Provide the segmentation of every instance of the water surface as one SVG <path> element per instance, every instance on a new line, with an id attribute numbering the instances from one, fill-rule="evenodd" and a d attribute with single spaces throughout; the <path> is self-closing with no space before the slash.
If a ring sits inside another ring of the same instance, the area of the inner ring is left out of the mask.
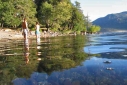
<path id="1" fill-rule="evenodd" d="M 126 53 L 127 45 L 127 33 L 110 33 L 108 34 L 96 34 L 84 36 L 85 35 L 75 36 L 67 36 L 59 37 L 45 38 L 41 38 L 41 39 L 40 43 L 37 43 L 35 39 L 29 39 L 29 44 L 27 41 L 21 40 L 2 40 L 0 43 L 1 43 L 0 48 L 0 69 L 1 67 L 0 74 L 0 83 L 10 85 L 10 84 L 19 85 L 127 85 L 127 51 Z"/>

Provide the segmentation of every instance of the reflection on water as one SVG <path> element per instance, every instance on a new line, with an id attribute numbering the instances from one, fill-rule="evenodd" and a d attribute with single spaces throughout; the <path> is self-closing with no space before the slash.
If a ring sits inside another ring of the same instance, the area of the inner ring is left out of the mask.
<path id="1" fill-rule="evenodd" d="M 86 46 L 84 49 L 86 53 L 95 54 L 99 53 L 112 52 L 120 52 L 121 50 L 121 52 L 125 51 L 126 48 L 127 50 L 127 45 L 121 45 L 117 44 L 115 45 L 103 45 L 91 46 L 93 45 L 89 46 Z M 90 51 L 89 52 L 89 50 L 90 50 Z"/>
<path id="2" fill-rule="evenodd" d="M 40 38 L 37 38 L 36 42 L 37 44 L 36 48 L 37 52 L 37 55 L 40 56 L 41 55 L 41 51 L 39 51 L 41 48 L 41 43 Z M 38 57 L 37 60 L 41 61 L 40 60 L 42 59 Z"/>
<path id="3" fill-rule="evenodd" d="M 126 41 L 127 33 L 116 33 L 112 34 L 102 34 L 98 35 L 78 36 L 69 36 L 46 38 L 42 38 L 40 42 L 37 42 L 37 41 L 33 39 L 29 39 L 29 44 L 24 44 L 24 40 L 17 40 L 14 42 L 13 40 L 9 40 L 4 43 L 5 41 L 1 41 L 0 52 L 1 56 L 0 57 L 0 84 L 4 84 L 11 85 L 9 84 L 20 85 L 127 85 L 127 70 L 126 63 L 127 65 Z M 29 53 L 29 62 L 26 64 L 24 64 L 24 46 L 29 47 L 29 52 L 27 49 L 25 53 Z M 90 50 L 87 52 L 88 48 Z"/>
<path id="4" fill-rule="evenodd" d="M 127 35 L 126 35 L 123 33 L 117 33 L 119 34 L 115 33 L 117 34 L 113 34 L 103 35 L 105 34 L 97 35 L 91 35 L 87 38 L 89 38 L 89 41 L 86 47 L 84 47 L 84 51 L 87 53 L 91 52 L 89 53 L 91 54 L 101 53 L 114 52 L 120 52 L 121 51 L 122 52 L 126 50 L 127 48 L 127 43 L 126 45 L 127 38 L 126 40 Z"/>
<path id="5" fill-rule="evenodd" d="M 29 41 L 30 40 L 26 39 L 24 41 L 24 56 L 26 63 L 27 65 L 29 61 Z"/>

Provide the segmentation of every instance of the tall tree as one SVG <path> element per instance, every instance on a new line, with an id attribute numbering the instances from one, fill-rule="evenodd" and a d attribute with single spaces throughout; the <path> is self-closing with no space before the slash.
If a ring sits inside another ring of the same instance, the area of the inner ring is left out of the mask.
<path id="1" fill-rule="evenodd" d="M 22 17 L 26 17 L 28 22 L 29 26 L 30 27 L 34 25 L 36 20 L 36 15 L 37 11 L 36 13 L 36 7 L 35 3 L 31 0 L 14 0 L 13 2 L 17 3 L 15 4 L 17 8 L 15 9 L 18 10 L 18 14 Z M 27 4 L 26 5 L 26 3 L 27 3 Z"/>
<path id="2" fill-rule="evenodd" d="M 49 2 L 46 2 L 42 3 L 42 4 L 39 11 L 39 20 L 41 24 L 45 24 L 45 25 L 48 31 L 49 26 L 50 27 L 51 27 L 53 19 L 52 21 L 53 14 L 52 16 L 53 11 L 52 13 L 53 9 L 53 8 L 52 4 L 47 3 Z"/>
<path id="3" fill-rule="evenodd" d="M 47 29 L 52 28 L 57 28 L 55 29 L 61 28 L 62 23 L 69 19 L 71 16 L 70 11 L 71 7 L 70 4 L 66 3 L 68 2 L 63 1 L 59 2 L 56 0 L 57 1 L 49 0 L 51 1 L 47 2 L 42 3 L 42 4 L 39 11 L 39 19 L 42 24 L 46 24 L 45 25 Z"/>
<path id="4" fill-rule="evenodd" d="M 68 23 L 66 22 L 70 19 L 71 15 L 71 7 L 70 3 L 68 3 L 64 1 L 61 2 L 57 5 L 55 6 L 55 10 L 54 14 L 55 18 L 54 17 L 55 21 L 55 25 L 56 23 L 60 25 L 59 27 L 55 26 L 53 27 L 56 28 L 64 28 L 66 25 L 62 23 Z"/>
<path id="5" fill-rule="evenodd" d="M 86 20 L 82 10 L 80 8 L 80 3 L 76 1 L 75 4 L 74 6 L 73 4 L 72 11 L 72 17 L 70 18 L 69 27 L 71 30 L 79 31 L 86 30 L 86 24 L 85 26 Z"/>
<path id="6" fill-rule="evenodd" d="M 99 32 L 101 28 L 100 26 L 93 25 L 87 30 L 92 33 Z"/>
<path id="7" fill-rule="evenodd" d="M 33 26 L 31 25 L 35 24 L 36 16 L 35 18 L 36 11 L 36 7 L 33 1 L 31 0 L 1 0 L 0 4 L 1 2 L 2 6 L 0 6 L 0 16 L 1 14 L 0 18 L 1 16 L 0 22 L 4 24 L 4 26 L 15 27 L 19 26 L 21 22 L 22 17 L 26 17 L 28 19 L 29 25 L 29 26 Z"/>

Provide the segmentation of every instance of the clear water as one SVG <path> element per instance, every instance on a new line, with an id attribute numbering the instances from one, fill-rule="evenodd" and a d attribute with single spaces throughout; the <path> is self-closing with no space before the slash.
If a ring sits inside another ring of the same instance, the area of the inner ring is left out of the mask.
<path id="1" fill-rule="evenodd" d="M 65 36 L 61 37 L 43 38 L 41 39 L 40 43 L 37 43 L 35 39 L 29 39 L 29 42 L 22 40 L 1 40 L 0 49 L 0 84 L 3 85 L 12 85 L 10 84 L 19 85 L 127 85 L 127 51 L 126 53 L 127 47 L 127 33 L 110 33 L 108 34 L 89 35 L 85 36 Z"/>

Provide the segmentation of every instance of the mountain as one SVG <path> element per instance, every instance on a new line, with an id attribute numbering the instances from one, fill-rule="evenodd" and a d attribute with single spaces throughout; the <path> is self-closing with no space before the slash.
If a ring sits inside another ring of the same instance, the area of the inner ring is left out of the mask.
<path id="1" fill-rule="evenodd" d="M 107 16 L 99 18 L 92 22 L 94 25 L 99 25 L 101 27 L 101 31 L 107 31 L 120 30 L 127 30 L 127 11 L 124 11 L 124 12 L 112 14 L 108 14 Z"/>

